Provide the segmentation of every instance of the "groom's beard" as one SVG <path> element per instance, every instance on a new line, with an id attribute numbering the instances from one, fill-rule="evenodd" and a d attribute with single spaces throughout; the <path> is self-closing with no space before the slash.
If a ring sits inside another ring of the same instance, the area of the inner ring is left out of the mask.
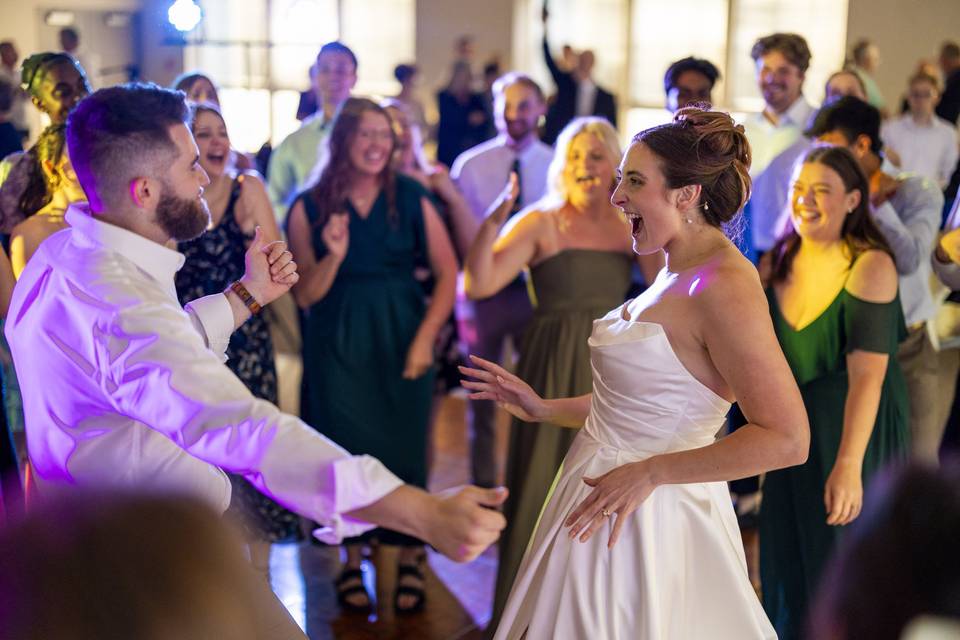
<path id="1" fill-rule="evenodd" d="M 210 212 L 204 198 L 182 198 L 172 195 L 173 189 L 165 184 L 156 211 L 156 220 L 166 234 L 178 242 L 190 240 L 199 237 L 211 224 Z"/>

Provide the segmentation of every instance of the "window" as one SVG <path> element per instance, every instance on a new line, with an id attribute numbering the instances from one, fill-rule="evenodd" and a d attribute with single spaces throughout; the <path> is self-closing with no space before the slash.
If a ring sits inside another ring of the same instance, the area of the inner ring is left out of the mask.
<path id="1" fill-rule="evenodd" d="M 550 0 L 549 33 L 555 57 L 566 42 L 578 49 L 593 48 L 597 59 L 596 80 L 617 94 L 622 114 L 624 141 L 639 129 L 668 121 L 669 115 L 664 112 L 663 75 L 671 62 L 690 55 L 706 58 L 718 66 L 723 77 L 713 91 L 717 106 L 731 111 L 736 119 L 742 119 L 747 111 L 758 111 L 764 106 L 756 85 L 754 66 L 749 54 L 754 41 L 760 36 L 779 31 L 797 32 L 805 37 L 814 55 L 805 82 L 805 95 L 810 102 L 820 102 L 826 77 L 842 65 L 846 36 L 847 0 L 812 0 L 802 3 L 779 0 L 642 0 Z M 515 10 L 514 60 L 517 68 L 529 69 L 549 94 L 555 89 L 541 61 L 541 0 L 518 0 Z"/>
<path id="2" fill-rule="evenodd" d="M 184 69 L 200 70 L 209 75 L 218 86 L 222 109 L 234 147 L 246 151 L 256 151 L 268 139 L 274 146 L 300 125 L 295 118 L 300 92 L 310 88 L 309 71 L 322 44 L 340 38 L 355 51 L 360 63 L 358 93 L 385 94 L 394 91 L 393 68 L 397 61 L 414 58 L 415 0 L 199 0 L 205 16 L 199 26 L 187 36 L 188 43 L 184 50 Z"/>

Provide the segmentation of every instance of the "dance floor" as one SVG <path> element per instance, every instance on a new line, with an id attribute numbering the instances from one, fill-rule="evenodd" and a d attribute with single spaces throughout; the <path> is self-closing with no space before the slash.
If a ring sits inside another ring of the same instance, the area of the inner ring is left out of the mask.
<path id="1" fill-rule="evenodd" d="M 429 552 L 429 571 L 427 577 L 427 605 L 421 613 L 397 616 L 394 612 L 393 601 L 396 573 L 396 549 L 385 547 L 375 549 L 363 568 L 369 593 L 376 591 L 376 613 L 370 615 L 340 614 L 332 583 L 339 572 L 339 549 L 305 544 L 274 545 L 271 560 L 273 588 L 312 640 L 342 639 L 359 640 L 415 638 L 419 640 L 479 640 L 491 616 L 493 587 L 496 573 L 496 550 L 490 549 L 471 564 L 456 564 L 433 552 Z M 434 447 L 430 484 L 431 490 L 440 490 L 469 482 L 468 438 L 464 417 L 466 403 L 462 398 L 448 397 L 441 406 L 433 439 Z M 498 464 L 501 476 L 506 453 L 508 417 L 500 412 L 497 421 Z M 757 541 L 755 531 L 743 531 L 752 580 L 757 587 Z"/>
<path id="2" fill-rule="evenodd" d="M 365 581 L 371 593 L 376 585 L 376 613 L 369 616 L 339 613 L 332 582 L 339 572 L 339 553 L 337 549 L 304 544 L 277 544 L 272 548 L 271 563 L 273 588 L 312 640 L 336 638 L 357 640 L 403 638 L 438 640 L 479 639 L 491 615 L 493 587 L 496 571 L 496 551 L 492 548 L 471 564 L 457 564 L 433 552 L 429 552 L 429 571 L 427 577 L 427 603 L 423 611 L 417 614 L 395 615 L 393 606 L 396 572 L 396 549 L 382 546 L 372 551 L 370 560 L 364 564 Z M 448 397 L 441 406 L 437 420 L 430 483 L 431 490 L 440 490 L 469 482 L 469 446 L 464 417 L 466 403 L 462 398 Z M 500 413 L 497 423 L 498 461 L 501 474 L 506 450 L 508 417 Z"/>

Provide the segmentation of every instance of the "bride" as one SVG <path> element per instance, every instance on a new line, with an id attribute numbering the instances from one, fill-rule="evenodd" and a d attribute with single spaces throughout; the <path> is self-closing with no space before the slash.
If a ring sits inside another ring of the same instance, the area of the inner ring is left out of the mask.
<path id="1" fill-rule="evenodd" d="M 595 322 L 590 340 L 594 393 L 574 398 L 543 400 L 523 381 L 490 361 L 472 357 L 473 367 L 462 368 L 472 398 L 494 400 L 523 421 L 552 423 L 580 429 L 555 481 L 526 552 L 495 637 L 499 639 L 586 638 L 662 640 L 678 638 L 742 639 L 776 637 L 748 579 L 741 539 L 725 482 L 806 461 L 810 433 L 799 390 L 777 342 L 758 274 L 722 231 L 749 198 L 750 150 L 742 129 L 727 114 L 690 107 L 678 111 L 672 123 L 638 133 L 622 161 L 613 201 L 630 219 L 636 253 L 665 252 L 666 266 L 648 290 Z M 750 424 L 725 437 L 715 439 L 732 401 L 738 401 Z"/>

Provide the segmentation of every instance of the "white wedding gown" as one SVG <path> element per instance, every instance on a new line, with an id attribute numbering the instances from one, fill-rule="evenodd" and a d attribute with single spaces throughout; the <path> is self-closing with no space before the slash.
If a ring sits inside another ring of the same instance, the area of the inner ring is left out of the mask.
<path id="1" fill-rule="evenodd" d="M 614 549 L 606 548 L 613 524 L 608 521 L 585 543 L 570 539 L 562 522 L 592 490 L 581 478 L 597 477 L 618 466 L 659 454 L 696 448 L 712 443 L 731 404 L 693 378 L 676 356 L 661 325 L 623 319 L 623 306 L 596 321 L 590 338 L 593 392 L 590 414 L 567 455 L 552 488 L 522 562 L 495 636 L 496 640 L 574 640 L 741 640 L 777 638 L 749 581 L 740 533 L 725 482 L 658 486 L 624 525 Z"/>

